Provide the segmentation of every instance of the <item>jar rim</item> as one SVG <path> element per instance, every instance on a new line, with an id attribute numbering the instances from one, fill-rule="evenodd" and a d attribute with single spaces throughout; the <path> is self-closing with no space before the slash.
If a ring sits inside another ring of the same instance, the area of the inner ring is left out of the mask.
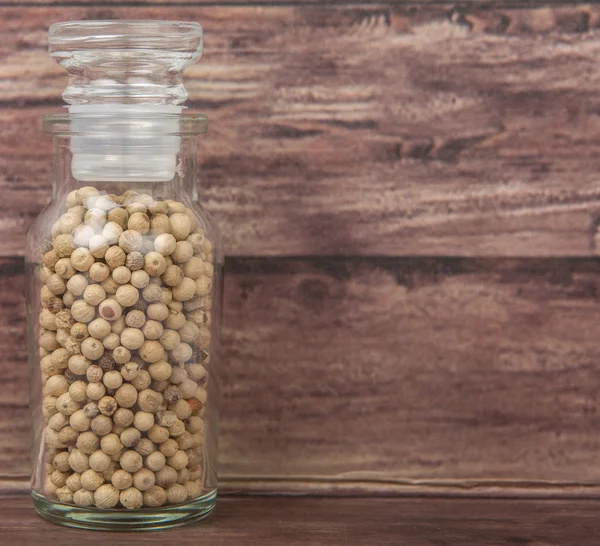
<path id="1" fill-rule="evenodd" d="M 138 49 L 172 51 L 193 51 L 201 48 L 203 32 L 200 24 L 196 22 L 152 20 L 90 20 L 68 21 L 52 24 L 49 29 L 49 50 L 51 54 L 84 49 L 107 49 L 125 46 L 129 49 Z"/>
<path id="2" fill-rule="evenodd" d="M 121 112 L 117 113 L 95 112 L 87 112 L 83 113 L 55 114 L 43 114 L 43 131 L 57 137 L 64 137 L 78 135 L 109 135 L 125 128 L 129 136 L 152 134 L 182 136 L 192 136 L 207 133 L 208 119 L 206 115 L 194 113 L 181 114 L 159 113 L 154 114 L 142 113 L 129 113 L 125 115 Z"/>

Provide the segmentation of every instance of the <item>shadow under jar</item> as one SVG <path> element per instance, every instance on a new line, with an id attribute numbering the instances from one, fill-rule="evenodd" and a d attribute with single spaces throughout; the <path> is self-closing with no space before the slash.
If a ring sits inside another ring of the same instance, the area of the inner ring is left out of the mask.
<path id="1" fill-rule="evenodd" d="M 63 97 L 68 104 L 68 114 L 44 116 L 44 129 L 54 137 L 53 199 L 29 231 L 27 254 L 27 301 L 33 465 L 32 492 L 37 513 L 55 523 L 91 529 L 136 530 L 163 528 L 185 524 L 205 517 L 214 507 L 217 483 L 218 364 L 223 256 L 217 225 L 198 202 L 195 188 L 197 135 L 206 132 L 206 117 L 182 113 L 187 94 L 182 84 L 182 70 L 201 56 L 202 28 L 194 23 L 139 21 L 64 22 L 50 27 L 50 52 L 71 75 Z"/>

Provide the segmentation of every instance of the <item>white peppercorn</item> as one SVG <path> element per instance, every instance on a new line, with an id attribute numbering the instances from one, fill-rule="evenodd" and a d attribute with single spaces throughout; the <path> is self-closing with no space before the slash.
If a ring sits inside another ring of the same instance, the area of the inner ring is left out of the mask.
<path id="1" fill-rule="evenodd" d="M 106 320 L 111 322 L 117 320 L 121 316 L 122 312 L 122 308 L 116 300 L 112 299 L 106 299 L 101 302 L 98 308 L 98 312 L 101 317 Z"/>
<path id="2" fill-rule="evenodd" d="M 145 322 L 142 328 L 142 332 L 147 340 L 155 340 L 159 339 L 163 332 L 163 327 L 161 323 L 155 320 L 149 320 Z"/>
<path id="3" fill-rule="evenodd" d="M 155 451 L 155 447 L 153 441 L 148 438 L 141 438 L 138 443 L 134 448 L 136 452 L 137 452 L 144 457 Z"/>
<path id="4" fill-rule="evenodd" d="M 168 304 L 168 308 L 173 311 L 182 312 L 183 310 L 183 302 L 181 302 L 177 300 L 174 300 Z"/>
<path id="5" fill-rule="evenodd" d="M 119 500 L 122 506 L 127 509 L 137 509 L 141 507 L 143 503 L 143 494 L 137 488 L 131 487 L 120 492 Z"/>
<path id="6" fill-rule="evenodd" d="M 159 302 L 162 296 L 162 289 L 157 285 L 153 283 L 149 283 L 142 291 L 142 297 L 147 303 Z"/>
<path id="7" fill-rule="evenodd" d="M 122 346 L 114 348 L 112 355 L 114 359 L 117 364 L 124 364 L 130 361 L 131 355 L 130 351 L 126 348 Z M 124 378 L 128 380 L 128 378 L 124 376 Z"/>
<path id="8" fill-rule="evenodd" d="M 60 375 L 54 375 L 56 376 L 49 377 L 44 387 L 43 391 L 44 395 L 50 395 L 58 397 L 68 391 L 69 384 L 67 380 L 64 376 Z"/>
<path id="9" fill-rule="evenodd" d="M 116 412 L 117 408 L 117 403 L 115 399 L 111 396 L 104 396 L 99 400 L 98 404 L 98 408 L 101 413 L 106 416 L 112 416 Z M 118 377 L 121 378 L 120 374 L 117 373 Z"/>
<path id="10" fill-rule="evenodd" d="M 73 493 L 73 501 L 76 505 L 84 507 L 92 506 L 94 502 L 94 496 L 93 492 L 82 488 L 78 490 Z"/>
<path id="11" fill-rule="evenodd" d="M 160 336 L 159 341 L 165 350 L 172 350 L 179 346 L 180 342 L 180 337 L 176 331 L 167 329 L 163 331 L 162 335 Z"/>
<path id="12" fill-rule="evenodd" d="M 199 329 L 197 325 L 192 322 L 188 320 L 184 324 L 178 331 L 178 333 L 182 341 L 189 344 L 194 342 L 199 333 Z"/>
<path id="13" fill-rule="evenodd" d="M 116 426 L 129 427 L 133 422 L 134 416 L 133 412 L 129 409 L 121 407 L 114 413 L 113 420 Z"/>
<path id="14" fill-rule="evenodd" d="M 73 400 L 67 392 L 58 397 L 56 400 L 56 409 L 61 413 L 66 416 L 70 416 L 81 407 L 79 402 Z"/>
<path id="15" fill-rule="evenodd" d="M 81 489 L 81 474 L 76 472 L 77 473 L 70 474 L 67 480 L 65 485 L 73 492 L 77 491 Z M 67 457 L 67 465 L 68 463 L 68 457 L 69 455 L 66 451 Z M 67 469 L 70 470 L 70 465 Z"/>
<path id="16" fill-rule="evenodd" d="M 188 361 L 192 357 L 193 351 L 192 347 L 186 343 L 180 343 L 171 353 L 172 359 L 176 362 L 182 363 Z"/>
<path id="17" fill-rule="evenodd" d="M 196 284 L 194 280 L 188 277 L 184 277 L 180 284 L 172 288 L 173 295 L 176 299 L 180 301 L 185 302 L 189 300 L 195 295 L 196 291 Z"/>
<path id="18" fill-rule="evenodd" d="M 91 419 L 86 415 L 83 409 L 79 409 L 71 415 L 69 420 L 69 424 L 75 431 L 79 432 L 83 432 L 89 430 L 90 426 Z"/>
<path id="19" fill-rule="evenodd" d="M 79 247 L 73 251 L 70 257 L 71 264 L 74 269 L 81 272 L 88 271 L 92 265 L 95 261 L 89 249 L 84 247 Z"/>
<path id="20" fill-rule="evenodd" d="M 163 410 L 159 410 L 156 414 L 155 418 L 158 425 L 166 427 L 169 427 L 173 425 L 177 419 L 176 415 L 173 411 Z"/>
<path id="21" fill-rule="evenodd" d="M 98 401 L 104 396 L 106 392 L 106 388 L 104 386 L 100 381 L 96 383 L 89 383 L 86 389 L 86 394 L 88 398 L 94 401 Z"/>
<path id="22" fill-rule="evenodd" d="M 125 321 L 128 327 L 140 329 L 145 324 L 146 320 L 146 316 L 144 312 L 140 310 L 133 310 L 129 311 L 125 317 Z"/>
<path id="23" fill-rule="evenodd" d="M 128 450 L 123 453 L 120 457 L 119 462 L 122 468 L 128 472 L 135 473 L 142 468 L 143 464 L 143 460 L 140 454 L 133 450 Z M 134 476 L 134 484 L 137 487 L 135 474 Z"/>
<path id="24" fill-rule="evenodd" d="M 99 472 L 90 468 L 81 472 L 80 482 L 82 488 L 91 491 L 96 491 L 104 482 L 104 478 Z"/>
<path id="25" fill-rule="evenodd" d="M 95 364 L 90 365 L 86 371 L 86 375 L 88 382 L 92 383 L 96 383 L 101 381 L 104 373 L 101 367 Z"/>
<path id="26" fill-rule="evenodd" d="M 174 438 L 176 438 L 181 435 L 185 432 L 185 425 L 183 421 L 178 418 L 172 425 L 167 428 L 169 428 L 170 436 Z"/>
<path id="27" fill-rule="evenodd" d="M 129 215 L 125 209 L 121 207 L 117 207 L 108 212 L 107 218 L 110 222 L 114 222 L 123 229 L 127 226 L 127 222 Z"/>
<path id="28" fill-rule="evenodd" d="M 118 405 L 123 408 L 129 408 L 134 406 L 137 401 L 138 395 L 137 389 L 133 384 L 125 383 L 118 388 L 114 393 L 114 397 Z"/>
<path id="29" fill-rule="evenodd" d="M 142 248 L 143 244 L 143 238 L 141 234 L 137 231 L 132 230 L 128 229 L 122 233 L 119 237 L 119 246 L 125 253 L 129 253 L 135 251 L 139 252 Z"/>
<path id="30" fill-rule="evenodd" d="M 139 289 L 145 288 L 148 284 L 150 278 L 147 272 L 143 270 L 138 270 L 132 272 L 130 281 L 132 285 Z"/>
<path id="31" fill-rule="evenodd" d="M 185 370 L 189 378 L 195 381 L 199 381 L 205 378 L 207 374 L 206 368 L 201 364 L 195 363 L 197 364 L 185 364 Z"/>
<path id="32" fill-rule="evenodd" d="M 166 489 L 167 502 L 171 504 L 178 504 L 184 502 L 187 498 L 187 489 L 182 485 L 177 483 L 170 486 Z"/>
<path id="33" fill-rule="evenodd" d="M 178 474 L 177 483 L 183 485 L 184 485 L 188 482 L 190 478 L 190 474 L 191 474 L 188 468 L 184 468 L 180 470 L 179 469 Z"/>
<path id="34" fill-rule="evenodd" d="M 175 454 L 167 459 L 169 466 L 176 470 L 179 470 L 187 466 L 188 462 L 188 458 L 185 452 L 179 449 Z"/>
<path id="35" fill-rule="evenodd" d="M 155 423 L 148 431 L 147 435 L 149 439 L 158 444 L 161 444 L 169 439 L 169 428 L 161 426 Z"/>
<path id="36" fill-rule="evenodd" d="M 106 264 L 100 262 L 96 262 L 90 267 L 89 272 L 89 276 L 93 281 L 98 282 L 102 282 L 108 278 L 110 274 L 110 271 Z M 73 291 L 70 287 L 69 290 Z"/>
<path id="37" fill-rule="evenodd" d="M 143 493 L 143 501 L 145 506 L 150 507 L 159 507 L 166 503 L 166 494 L 163 488 L 159 486 L 155 485 Z"/>
<path id="38" fill-rule="evenodd" d="M 131 277 L 131 272 L 128 267 L 124 266 L 119 266 L 114 269 L 112 273 L 112 277 L 114 281 L 120 285 L 128 283 Z"/>
<path id="39" fill-rule="evenodd" d="M 162 402 L 163 398 L 162 394 L 151 389 L 147 389 L 147 388 L 140 391 L 137 398 L 137 402 L 139 407 L 143 412 L 154 413 L 159 409 Z"/>
<path id="40" fill-rule="evenodd" d="M 125 266 L 132 272 L 139 270 L 143 267 L 144 263 L 144 257 L 142 253 L 138 251 L 131 251 L 127 256 Z"/>
<path id="41" fill-rule="evenodd" d="M 99 436 L 104 436 L 112 432 L 113 424 L 111 418 L 105 415 L 98 415 L 92 419 L 90 425 L 93 432 Z"/>
<path id="42" fill-rule="evenodd" d="M 194 481 L 190 479 L 189 481 L 184 484 L 187 490 L 189 499 L 193 499 L 199 497 L 202 493 L 202 485 L 200 481 Z"/>
<path id="43" fill-rule="evenodd" d="M 85 302 L 92 306 L 96 306 L 106 298 L 106 293 L 104 289 L 101 285 L 97 284 L 91 284 L 86 287 L 83 294 L 83 298 Z"/>
<path id="44" fill-rule="evenodd" d="M 131 427 L 124 430 L 120 435 L 120 440 L 125 447 L 132 447 L 136 446 L 139 441 L 141 437 L 141 432 L 136 428 Z"/>
<path id="45" fill-rule="evenodd" d="M 114 268 L 125 265 L 126 256 L 125 251 L 119 246 L 111 246 L 107 251 L 104 257 L 104 259 L 108 265 L 114 269 Z M 119 238 L 119 242 L 123 236 L 123 232 Z"/>
<path id="46" fill-rule="evenodd" d="M 84 375 L 87 371 L 88 367 L 91 365 L 91 361 L 84 356 L 80 354 L 76 355 L 73 355 L 69 358 L 68 363 L 68 367 L 70 371 L 76 375 Z"/>
<path id="47" fill-rule="evenodd" d="M 60 295 L 66 293 L 66 286 L 65 281 L 56 273 L 49 276 L 46 280 L 46 285 L 52 294 L 56 295 Z"/>
<path id="48" fill-rule="evenodd" d="M 163 380 L 159 381 L 157 380 L 153 380 L 151 384 L 151 388 L 156 391 L 162 393 L 166 388 L 170 386 L 170 382 L 167 380 Z"/>
<path id="49" fill-rule="evenodd" d="M 124 490 L 130 488 L 133 482 L 133 478 L 131 474 L 123 469 L 118 469 L 120 470 L 115 471 L 111 478 L 111 482 L 114 487 L 119 490 Z"/>
<path id="50" fill-rule="evenodd" d="M 177 241 L 175 250 L 169 255 L 175 263 L 185 263 L 193 256 L 194 252 L 192 245 L 186 241 Z"/>
<path id="51" fill-rule="evenodd" d="M 76 270 L 73 266 L 70 258 L 62 258 L 57 261 L 54 268 L 56 273 L 62 278 L 66 280 L 72 278 L 76 274 Z"/>
<path id="52" fill-rule="evenodd" d="M 120 343 L 120 338 L 118 334 L 111 332 L 105 336 L 102 340 L 103 346 L 104 344 L 105 349 L 112 350 L 116 349 Z M 113 358 L 114 360 L 114 355 Z"/>
<path id="53" fill-rule="evenodd" d="M 52 463 L 54 469 L 64 473 L 69 473 L 70 467 L 68 460 L 69 455 L 67 451 L 56 454 Z M 66 484 L 66 478 L 65 481 Z"/>
<path id="54" fill-rule="evenodd" d="M 130 284 L 124 284 L 119 287 L 116 292 L 115 297 L 117 301 L 121 306 L 125 307 L 129 307 L 133 305 L 138 301 L 139 297 L 139 292 L 137 288 Z"/>
<path id="55" fill-rule="evenodd" d="M 89 455 L 98 449 L 99 445 L 99 438 L 95 433 L 90 431 L 80 433 L 77 439 L 77 449 L 83 453 Z"/>
<path id="56" fill-rule="evenodd" d="M 71 326 L 70 331 L 70 336 L 76 341 L 80 342 L 89 336 L 89 332 L 87 324 L 76 322 Z"/>
<path id="57" fill-rule="evenodd" d="M 97 472 L 102 472 L 108 469 L 112 463 L 110 456 L 101 450 L 97 450 L 89 456 L 89 464 L 91 469 Z"/>
<path id="58" fill-rule="evenodd" d="M 148 371 L 153 380 L 159 381 L 163 381 L 167 380 L 171 376 L 172 370 L 172 366 L 168 362 L 164 360 L 160 360 L 160 361 L 153 363 L 148 367 Z"/>
<path id="59" fill-rule="evenodd" d="M 194 397 L 197 387 L 197 383 L 190 379 L 186 379 L 178 386 L 181 391 L 183 399 L 188 399 Z"/>
<path id="60" fill-rule="evenodd" d="M 83 300 L 79 300 L 75 301 L 71 307 L 71 313 L 74 319 L 78 322 L 87 323 L 91 322 L 94 318 L 95 314 L 95 308 Z"/>
<path id="61" fill-rule="evenodd" d="M 188 374 L 185 369 L 178 366 L 173 366 L 171 375 L 169 379 L 174 385 L 178 385 L 186 379 L 188 378 Z"/>
<path id="62" fill-rule="evenodd" d="M 54 249 L 56 253 L 59 258 L 65 258 L 70 256 L 74 249 L 74 240 L 72 234 L 60 234 L 55 237 L 53 243 Z"/>
<path id="63" fill-rule="evenodd" d="M 141 390 L 148 388 L 151 383 L 151 378 L 149 374 L 146 370 L 140 369 L 138 373 L 135 378 L 131 381 L 131 385 L 133 385 L 136 389 Z"/>
<path id="64" fill-rule="evenodd" d="M 41 348 L 51 351 L 57 349 L 58 349 L 59 345 L 56 339 L 56 333 L 48 330 L 42 330 L 39 337 L 39 344 Z"/>
<path id="65" fill-rule="evenodd" d="M 143 342 L 143 343 L 139 349 L 139 355 L 145 362 L 152 363 L 156 362 L 164 358 L 165 354 L 165 351 L 161 343 L 155 340 L 150 339 Z M 174 352 L 178 349 L 176 348 L 173 352 Z"/>
<path id="66" fill-rule="evenodd" d="M 170 404 L 174 403 L 181 399 L 183 396 L 182 390 L 178 387 L 180 386 L 170 384 L 164 391 L 163 394 L 164 399 Z"/>
<path id="67" fill-rule="evenodd" d="M 48 421 L 48 427 L 52 430 L 57 432 L 61 430 L 65 426 L 69 423 L 69 419 L 64 415 L 60 413 L 56 413 L 50 417 Z"/>
<path id="68" fill-rule="evenodd" d="M 168 307 L 164 303 L 160 302 L 155 302 L 148 305 L 146 312 L 147 316 L 151 319 L 158 322 L 165 320 L 169 316 L 170 312 Z"/>
<path id="69" fill-rule="evenodd" d="M 176 265 L 168 265 L 165 270 L 161 277 L 162 281 L 168 286 L 176 286 L 181 283 L 184 277 L 184 273 L 180 267 Z"/>
<path id="70" fill-rule="evenodd" d="M 108 455 L 112 455 L 119 454 L 124 447 L 120 440 L 119 436 L 114 433 L 109 433 L 101 438 L 100 443 L 101 450 Z"/>
<path id="71" fill-rule="evenodd" d="M 58 433 L 58 440 L 62 446 L 70 446 L 74 445 L 78 437 L 78 432 L 71 427 L 72 426 L 67 425 L 61 429 Z"/>
<path id="72" fill-rule="evenodd" d="M 204 432 L 205 427 L 202 418 L 195 416 L 191 416 L 186 420 L 186 424 L 187 430 L 191 433 Z"/>
<path id="73" fill-rule="evenodd" d="M 104 384 L 107 389 L 118 389 L 122 385 L 123 381 L 123 377 L 118 370 L 112 370 L 103 375 L 102 379 Z"/>
<path id="74" fill-rule="evenodd" d="M 95 505 L 99 508 L 107 509 L 116 506 L 119 501 L 119 492 L 113 485 L 109 484 L 104 484 L 99 487 L 94 493 L 94 501 Z"/>
<path id="75" fill-rule="evenodd" d="M 146 491 L 150 489 L 155 485 L 156 481 L 156 477 L 154 473 L 149 469 L 140 467 L 133 475 L 133 484 L 138 490 L 142 491 Z M 136 453 L 137 454 L 141 462 L 141 456 Z"/>
<path id="76" fill-rule="evenodd" d="M 194 443 L 192 435 L 189 431 L 185 431 L 182 435 L 176 438 L 178 445 L 180 450 L 184 450 L 184 451 L 193 447 Z"/>
<path id="77" fill-rule="evenodd" d="M 144 258 L 144 265 L 143 269 L 147 272 L 150 277 L 158 277 L 163 274 L 165 270 L 167 265 L 164 256 L 158 252 L 153 251 L 147 253 Z"/>
<path id="78" fill-rule="evenodd" d="M 89 469 L 89 456 L 78 449 L 73 449 L 69 454 L 69 465 L 73 471 L 81 473 L 88 469 Z"/>
<path id="79" fill-rule="evenodd" d="M 134 427 L 138 430 L 142 432 L 146 432 L 146 431 L 150 430 L 154 423 L 154 417 L 152 413 L 141 411 L 135 412 L 134 421 Z"/>
<path id="80" fill-rule="evenodd" d="M 190 218 L 185 214 L 180 212 L 176 212 L 170 215 L 171 228 L 171 232 L 174 237 L 178 241 L 184 240 L 189 234 L 191 230 L 191 223 Z"/>
<path id="81" fill-rule="evenodd" d="M 73 501 L 73 493 L 68 487 L 64 486 L 59 488 L 56 491 L 56 495 L 59 501 L 63 503 L 72 503 Z"/>

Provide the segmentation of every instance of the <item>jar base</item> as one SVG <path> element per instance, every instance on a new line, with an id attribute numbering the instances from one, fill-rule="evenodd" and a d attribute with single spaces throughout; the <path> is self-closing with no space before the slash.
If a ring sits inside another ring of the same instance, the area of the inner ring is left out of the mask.
<path id="1" fill-rule="evenodd" d="M 214 489 L 204 495 L 188 503 L 174 506 L 161 507 L 157 509 L 121 510 L 104 510 L 74 506 L 51 501 L 33 491 L 32 495 L 36 512 L 44 519 L 63 526 L 92 530 L 117 531 L 137 531 L 165 529 L 187 525 L 204 519 L 215 507 L 217 490 Z"/>

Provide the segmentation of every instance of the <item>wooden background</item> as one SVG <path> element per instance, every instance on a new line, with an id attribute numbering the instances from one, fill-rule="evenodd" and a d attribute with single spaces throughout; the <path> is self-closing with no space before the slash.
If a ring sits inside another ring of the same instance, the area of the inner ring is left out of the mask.
<path id="1" fill-rule="evenodd" d="M 50 197 L 51 143 L 40 131 L 41 114 L 59 109 L 66 75 L 46 54 L 47 25 L 69 19 L 140 18 L 196 20 L 206 29 L 205 58 L 186 73 L 191 107 L 209 115 L 210 129 L 202 144 L 201 193 L 222 227 L 228 255 L 226 269 L 220 472 L 223 488 L 229 491 L 526 495 L 597 495 L 600 491 L 600 263 L 595 256 L 594 234 L 600 215 L 600 7 L 556 3 L 465 1 L 457 5 L 427 0 L 375 2 L 314 1 L 144 2 L 91 1 L 65 2 L 7 0 L 0 5 L 0 343 L 0 490 L 25 490 L 28 476 L 27 375 L 24 318 L 23 247 L 27 228 Z"/>

